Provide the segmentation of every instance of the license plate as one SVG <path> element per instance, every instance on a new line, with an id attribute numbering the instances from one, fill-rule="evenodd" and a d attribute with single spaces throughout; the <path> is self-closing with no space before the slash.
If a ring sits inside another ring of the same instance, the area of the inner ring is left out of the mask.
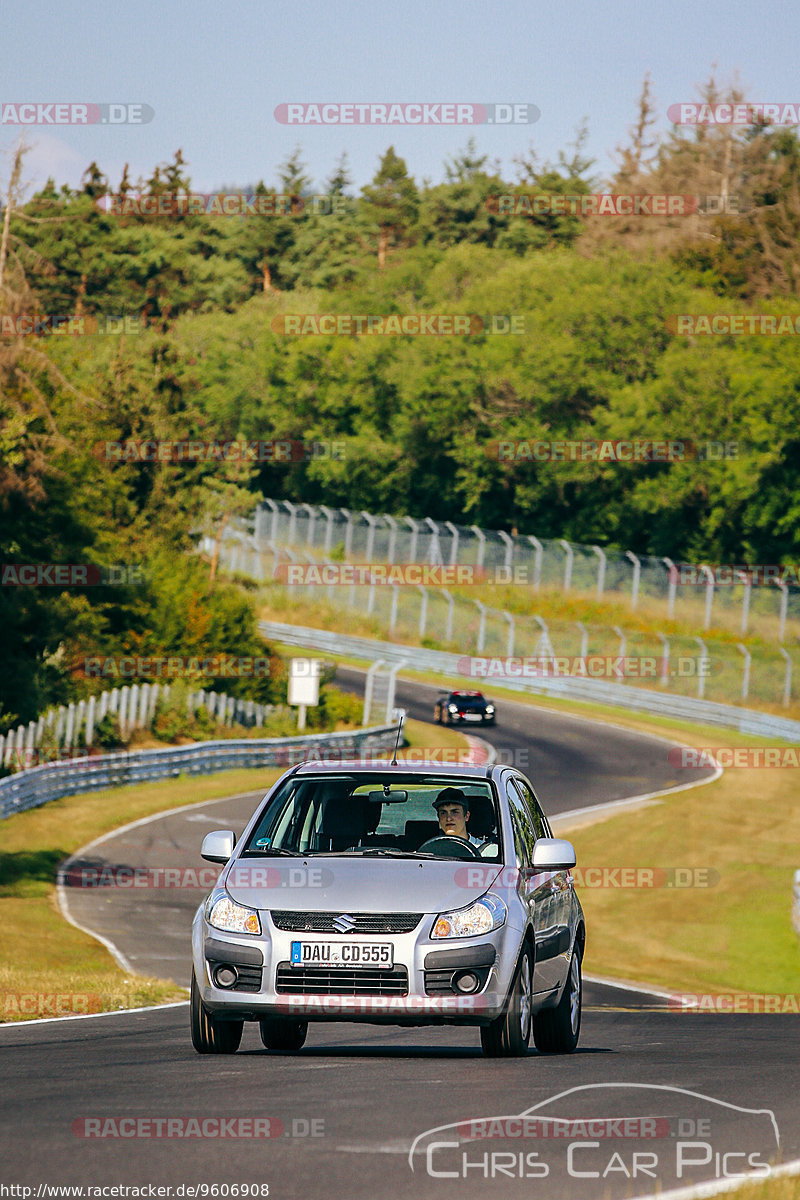
<path id="1" fill-rule="evenodd" d="M 477 713 L 466 713 L 464 718 L 468 721 L 482 721 L 482 715 Z"/>
<path id="2" fill-rule="evenodd" d="M 389 944 L 352 942 L 314 942 L 292 941 L 291 946 L 291 966 L 296 967 L 374 968 L 391 969 L 393 965 L 393 946 Z"/>

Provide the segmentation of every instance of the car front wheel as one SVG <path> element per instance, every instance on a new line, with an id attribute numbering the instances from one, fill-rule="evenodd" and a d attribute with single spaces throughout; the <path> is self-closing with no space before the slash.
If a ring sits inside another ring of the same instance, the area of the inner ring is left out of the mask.
<path id="1" fill-rule="evenodd" d="M 581 947 L 576 943 L 571 960 L 568 977 L 561 999 L 555 1008 L 542 1010 L 533 1020 L 533 1034 L 536 1047 L 543 1054 L 573 1053 L 577 1046 L 580 1032 L 582 999 Z"/>
<path id="2" fill-rule="evenodd" d="M 281 1051 L 295 1051 L 301 1049 L 305 1042 L 308 1028 L 308 1022 L 283 1018 L 266 1018 L 259 1022 L 262 1042 L 267 1049 Z"/>
<path id="3" fill-rule="evenodd" d="M 243 1029 L 243 1020 L 222 1021 L 215 1018 L 202 1002 L 198 985 L 193 970 L 191 979 L 190 1016 L 191 1038 L 194 1049 L 201 1054 L 232 1054 L 236 1052 L 241 1041 Z"/>
<path id="4" fill-rule="evenodd" d="M 481 1028 L 481 1043 L 484 1054 L 490 1057 L 517 1057 L 527 1054 L 532 1028 L 532 990 L 533 974 L 531 949 L 526 943 L 517 967 L 505 1013 L 488 1025 Z"/>

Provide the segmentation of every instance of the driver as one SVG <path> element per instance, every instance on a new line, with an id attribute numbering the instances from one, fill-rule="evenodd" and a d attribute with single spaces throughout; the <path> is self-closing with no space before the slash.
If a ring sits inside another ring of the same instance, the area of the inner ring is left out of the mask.
<path id="1" fill-rule="evenodd" d="M 484 845 L 484 840 L 471 836 L 468 831 L 467 826 L 470 812 L 468 799 L 463 791 L 452 786 L 448 786 L 442 790 L 433 802 L 433 806 L 437 812 L 442 835 L 456 837 L 468 842 L 477 849 Z"/>

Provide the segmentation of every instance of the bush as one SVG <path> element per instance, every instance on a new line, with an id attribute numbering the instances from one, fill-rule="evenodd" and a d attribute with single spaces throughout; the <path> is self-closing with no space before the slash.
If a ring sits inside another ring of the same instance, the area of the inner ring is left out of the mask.
<path id="1" fill-rule="evenodd" d="M 94 726 L 93 745 L 98 746 L 103 749 L 114 749 L 125 745 L 122 735 L 118 717 L 114 712 L 107 712 L 103 718 Z"/>

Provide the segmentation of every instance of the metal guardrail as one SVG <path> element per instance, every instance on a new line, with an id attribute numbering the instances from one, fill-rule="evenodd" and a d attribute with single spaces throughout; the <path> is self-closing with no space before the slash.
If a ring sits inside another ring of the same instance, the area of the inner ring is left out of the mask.
<path id="1" fill-rule="evenodd" d="M 0 779 L 0 820 L 17 813 L 72 794 L 104 789 L 187 774 L 208 774 L 236 768 L 256 768 L 276 765 L 287 766 L 323 751 L 338 750 L 344 755 L 390 749 L 395 743 L 397 724 L 379 726 L 355 731 L 312 735 L 290 738 L 226 740 L 131 752 L 122 752 L 46 764 Z"/>
<path id="2" fill-rule="evenodd" d="M 661 717 L 672 717 L 735 730 L 742 733 L 779 739 L 791 742 L 800 742 L 800 722 L 749 709 L 682 696 L 671 695 L 604 681 L 567 677 L 549 677 L 514 679 L 504 677 L 497 680 L 498 687 L 620 707 Z M 406 660 L 409 669 L 434 672 L 464 681 L 464 676 L 459 670 L 461 655 L 262 620 L 258 630 L 268 639 L 290 645 L 372 660 L 379 658 L 387 662 Z"/>

